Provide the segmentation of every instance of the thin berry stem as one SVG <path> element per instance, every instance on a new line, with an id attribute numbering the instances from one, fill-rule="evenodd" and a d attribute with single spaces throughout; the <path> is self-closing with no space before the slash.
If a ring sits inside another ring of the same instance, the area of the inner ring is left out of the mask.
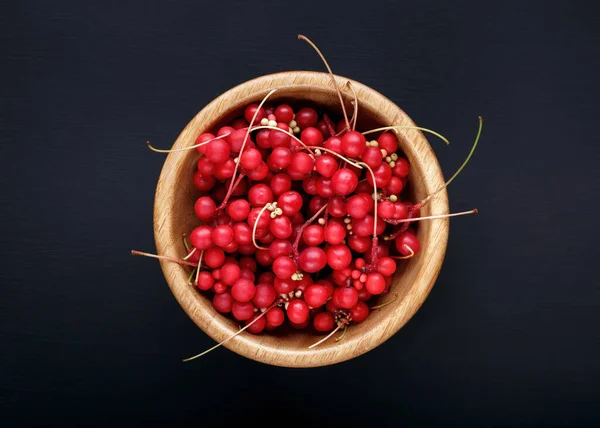
<path id="1" fill-rule="evenodd" d="M 354 110 L 353 117 L 352 130 L 354 131 L 356 128 L 358 113 L 359 104 L 357 94 L 353 86 L 349 80 L 346 85 L 351 89 L 354 99 Z"/>
<path id="2" fill-rule="evenodd" d="M 326 204 L 318 210 L 315 214 L 302 225 L 297 229 L 297 233 L 295 241 L 293 245 L 293 259 L 297 262 L 299 256 L 298 249 L 300 240 L 302 236 L 303 231 L 326 209 L 328 204 Z"/>
<path id="3" fill-rule="evenodd" d="M 256 242 L 256 231 L 259 220 L 261 216 L 264 212 L 272 203 L 267 203 L 261 210 L 258 215 L 254 223 L 252 235 L 252 240 L 254 245 L 257 249 L 268 250 L 268 248 L 259 246 Z"/>
<path id="4" fill-rule="evenodd" d="M 323 343 L 333 336 L 338 330 L 347 324 L 350 320 L 351 319 L 347 318 L 346 319 L 339 323 L 337 327 L 331 332 L 326 336 L 317 342 L 308 347 L 308 349 L 311 349 Z"/>
<path id="5" fill-rule="evenodd" d="M 166 256 L 161 256 L 154 254 L 142 252 L 136 250 L 132 250 L 130 254 L 135 255 L 149 257 L 158 259 L 172 262 L 177 263 L 182 265 L 186 265 L 196 267 L 197 265 L 198 264 Z"/>
<path id="6" fill-rule="evenodd" d="M 427 216 L 418 217 L 402 219 L 398 220 L 384 220 L 387 222 L 394 225 L 404 223 L 414 222 L 424 220 L 438 219 L 445 218 L 453 217 L 479 213 L 477 208 L 471 210 L 462 212 L 446 214 Z"/>
<path id="7" fill-rule="evenodd" d="M 182 259 L 184 260 L 188 260 L 197 250 L 198 249 L 194 248 Z"/>
<path id="8" fill-rule="evenodd" d="M 273 89 L 268 93 L 267 93 L 258 106 L 248 127 L 241 147 L 238 156 L 238 162 L 236 162 L 233 174 L 231 178 L 231 183 L 225 200 L 227 200 L 229 195 L 232 193 L 233 189 L 234 180 L 236 176 L 238 170 L 241 163 L 241 157 L 247 142 L 254 123 L 257 117 L 260 110 L 266 101 L 277 89 Z"/>
<path id="9" fill-rule="evenodd" d="M 196 286 L 200 285 L 198 283 L 199 274 L 201 269 L 202 259 L 205 251 L 203 250 L 200 254 L 199 259 L 198 266 L 196 270 L 195 279 L 195 284 Z"/>
<path id="10" fill-rule="evenodd" d="M 217 208 L 213 217 L 214 219 L 225 207 L 229 199 L 233 193 L 233 192 L 237 187 L 245 176 L 243 173 L 240 173 L 235 183 L 235 184 L 233 182 L 233 176 L 231 183 L 235 185 L 233 187 L 230 184 L 230 187 L 227 194 L 224 199 L 221 203 Z"/>
<path id="11" fill-rule="evenodd" d="M 382 131 L 400 129 L 415 129 L 430 133 L 430 134 L 434 135 L 439 138 L 443 141 L 448 145 L 451 143 L 445 137 L 438 133 L 430 129 L 416 126 L 386 126 L 388 127 L 383 127 L 370 130 L 362 133 L 363 135 L 367 135 L 373 133 Z"/>
<path id="12" fill-rule="evenodd" d="M 309 39 L 306 36 L 299 34 L 297 39 L 306 41 L 317 53 L 320 57 L 325 65 L 330 75 L 333 85 L 337 92 L 342 110 L 347 129 L 350 130 L 350 125 L 341 92 L 339 88 L 335 77 L 329 65 L 324 56 L 315 44 Z"/>
<path id="13" fill-rule="evenodd" d="M 148 140 L 146 143 L 147 147 L 151 150 L 158 153 L 164 153 L 181 152 L 191 150 L 205 145 L 215 140 L 220 139 L 227 137 L 231 133 L 228 133 L 223 135 L 215 137 L 211 139 L 201 143 L 191 146 L 183 148 L 177 149 L 158 149 L 152 146 Z"/>
<path id="14" fill-rule="evenodd" d="M 362 168 L 359 163 L 354 162 L 332 150 L 328 149 L 324 147 L 316 146 L 305 146 L 308 148 L 313 148 L 324 151 L 333 155 L 354 166 L 359 169 L 363 169 Z"/>
<path id="15" fill-rule="evenodd" d="M 184 233 L 182 237 L 183 243 L 186 250 L 187 251 L 189 252 L 191 248 L 189 243 L 188 243 L 186 238 L 186 234 Z"/>
<path id="16" fill-rule="evenodd" d="M 333 136 L 335 135 L 335 128 L 330 118 L 329 118 L 327 114 L 324 114 L 323 116 L 323 120 L 325 123 L 332 137 Z"/>
<path id="17" fill-rule="evenodd" d="M 390 301 L 377 305 L 370 307 L 370 310 L 374 310 L 382 308 L 389 305 L 395 301 L 397 299 L 398 295 L 397 293 L 394 293 L 394 297 Z M 409 247 L 407 246 L 407 248 L 411 248 Z"/>
<path id="18" fill-rule="evenodd" d="M 391 256 L 391 258 L 396 259 L 402 260 L 405 259 L 409 259 L 413 257 L 414 257 L 415 254 L 413 249 L 409 246 L 407 244 L 403 244 L 404 248 L 410 253 L 408 256 Z"/>
<path id="19" fill-rule="evenodd" d="M 226 339 L 207 350 L 201 353 L 191 357 L 181 360 L 184 362 L 188 362 L 201 357 L 225 344 L 226 343 L 243 332 L 261 318 L 267 314 L 272 308 L 281 303 L 281 299 L 278 299 L 272 304 L 263 312 L 257 317 L 249 323 L 234 334 Z"/>

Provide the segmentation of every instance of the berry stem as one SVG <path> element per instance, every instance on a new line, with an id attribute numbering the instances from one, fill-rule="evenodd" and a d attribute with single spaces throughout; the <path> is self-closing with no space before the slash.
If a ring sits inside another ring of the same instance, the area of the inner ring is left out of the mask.
<path id="1" fill-rule="evenodd" d="M 339 88 L 335 77 L 329 65 L 324 56 L 315 44 L 309 39 L 306 36 L 299 34 L 297 39 L 306 41 L 317 53 L 320 57 L 325 65 L 331 77 L 331 79 L 336 90 L 338 95 L 344 118 L 348 132 L 350 129 L 350 125 L 344 103 L 341 92 Z"/>
<path id="2" fill-rule="evenodd" d="M 391 258 L 396 259 L 402 260 L 405 259 L 409 259 L 413 257 L 414 257 L 415 254 L 412 248 L 406 244 L 403 244 L 404 248 L 411 253 L 407 256 L 391 256 Z"/>
<path id="3" fill-rule="evenodd" d="M 236 176 L 238 170 L 241 163 L 241 157 L 247 142 L 254 123 L 257 117 L 260 110 L 266 101 L 277 89 L 273 89 L 268 93 L 267 93 L 258 106 L 248 127 L 241 147 L 238 156 L 238 161 L 235 165 L 234 171 L 231 179 L 231 183 L 225 200 L 227 200 L 229 195 L 232 193 L 234 186 L 234 180 Z"/>
<path id="4" fill-rule="evenodd" d="M 188 260 L 197 250 L 198 249 L 194 248 L 182 259 L 184 260 Z"/>
<path id="5" fill-rule="evenodd" d="M 463 163 L 448 181 L 441 187 L 422 201 L 414 206 L 413 206 L 412 210 L 414 211 L 418 210 L 423 206 L 430 200 L 448 186 L 460 173 L 465 167 L 470 160 L 477 146 L 482 130 L 483 124 L 483 120 L 481 116 L 478 117 L 479 122 L 479 126 L 477 134 L 473 145 L 467 157 Z"/>
<path id="6" fill-rule="evenodd" d="M 477 214 L 479 210 L 475 208 L 469 211 L 455 213 L 436 215 L 419 217 L 409 218 L 398 220 L 384 220 L 387 222 L 394 225 L 404 223 L 414 222 L 422 220 L 426 220 L 446 218 L 459 216 L 473 214 Z"/>
<path id="7" fill-rule="evenodd" d="M 189 243 L 188 243 L 186 238 L 186 234 L 184 233 L 182 237 L 183 242 L 184 246 L 188 252 L 189 252 L 191 248 Z"/>
<path id="8" fill-rule="evenodd" d="M 335 135 L 335 128 L 331 120 L 326 113 L 323 116 L 323 119 L 331 135 L 331 136 Z"/>
<path id="9" fill-rule="evenodd" d="M 201 269 L 202 259 L 205 251 L 203 250 L 200 254 L 199 259 L 198 266 L 196 270 L 195 279 L 195 285 L 198 286 L 198 282 L 199 274 Z"/>
<path id="10" fill-rule="evenodd" d="M 149 257 L 158 259 L 177 263 L 182 265 L 186 265 L 195 267 L 198 266 L 196 263 L 189 262 L 184 260 L 181 260 L 174 258 L 166 256 L 161 256 L 154 254 L 132 250 L 130 254 L 135 255 Z"/>
<path id="11" fill-rule="evenodd" d="M 219 136 L 198 144 L 191 146 L 183 148 L 177 149 L 158 149 L 152 146 L 148 140 L 146 143 L 147 147 L 151 150 L 158 153 L 164 153 L 181 152 L 191 150 L 205 145 L 215 140 L 220 139 L 227 137 L 231 133 L 228 133 L 223 135 Z"/>
<path id="12" fill-rule="evenodd" d="M 350 321 L 350 317 L 348 317 L 338 324 L 338 326 L 331 332 L 326 336 L 317 342 L 312 345 L 307 348 L 311 349 L 321 344 L 326 341 L 330 338 L 341 328 L 346 325 Z"/>
<path id="13" fill-rule="evenodd" d="M 300 240 L 302 236 L 303 231 L 326 209 L 328 204 L 326 204 L 318 210 L 315 214 L 302 225 L 297 229 L 297 233 L 295 241 L 293 245 L 293 258 L 297 265 L 299 255 L 298 249 Z"/>
<path id="14" fill-rule="evenodd" d="M 257 249 L 268 250 L 268 248 L 259 246 L 256 242 L 256 231 L 259 219 L 266 209 L 271 206 L 272 203 L 267 203 L 261 210 L 258 215 L 254 223 L 252 236 L 252 240 L 254 245 Z"/>
<path id="15" fill-rule="evenodd" d="M 347 329 L 347 324 L 345 324 L 342 330 L 342 334 L 335 340 L 336 343 L 342 340 L 346 333 Z"/>
<path id="16" fill-rule="evenodd" d="M 229 199 L 233 193 L 233 192 L 237 187 L 245 175 L 241 172 L 234 185 L 233 180 L 233 176 L 232 179 L 231 184 L 227 194 L 222 202 L 217 208 L 214 213 L 213 218 L 217 218 L 216 217 L 226 206 Z"/>
<path id="17" fill-rule="evenodd" d="M 398 295 L 397 293 L 394 293 L 394 297 L 390 301 L 377 305 L 370 307 L 370 310 L 373 310 L 382 308 L 389 305 L 395 301 L 397 299 Z M 409 247 L 405 245 L 407 248 L 411 248 Z M 411 250 L 412 252 L 412 249 Z"/>
<path id="18" fill-rule="evenodd" d="M 450 144 L 446 138 L 440 134 L 430 129 L 425 128 L 416 126 L 390 126 L 386 127 L 383 127 L 370 130 L 362 133 L 363 135 L 367 135 L 373 133 L 382 131 L 400 129 L 415 129 L 430 133 L 430 134 L 434 135 L 439 138 L 443 141 L 448 145 Z"/>
<path id="19" fill-rule="evenodd" d="M 354 109 L 352 121 L 352 130 L 354 131 L 356 128 L 358 113 L 359 104 L 357 94 L 353 86 L 349 80 L 346 84 L 351 90 L 354 98 Z"/>
<path id="20" fill-rule="evenodd" d="M 226 343 L 230 340 L 237 336 L 251 326 L 273 308 L 281 303 L 281 299 L 277 299 L 274 303 L 269 306 L 266 310 L 253 320 L 234 334 L 226 339 L 207 350 L 201 353 L 191 357 L 181 360 L 184 362 L 188 362 L 203 356 L 212 351 L 218 348 Z"/>

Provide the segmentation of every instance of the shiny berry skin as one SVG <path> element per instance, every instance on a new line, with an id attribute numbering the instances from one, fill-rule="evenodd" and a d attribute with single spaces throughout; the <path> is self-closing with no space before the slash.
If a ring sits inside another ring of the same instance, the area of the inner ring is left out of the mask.
<path id="1" fill-rule="evenodd" d="M 308 146 L 321 146 L 324 140 L 322 133 L 316 128 L 311 126 L 304 129 L 301 133 L 300 140 Z"/>
<path id="2" fill-rule="evenodd" d="M 324 143 L 324 147 L 335 152 L 335 153 L 342 154 L 344 153 L 342 147 L 342 140 L 341 138 L 336 136 L 332 136 Z"/>
<path id="3" fill-rule="evenodd" d="M 223 181 L 231 177 L 232 177 L 235 167 L 235 163 L 232 158 L 227 158 L 223 163 L 216 165 L 215 164 L 214 175 L 218 180 Z"/>
<path id="4" fill-rule="evenodd" d="M 284 173 L 280 173 L 273 176 L 270 181 L 270 186 L 274 195 L 274 196 L 278 196 L 290 190 L 292 186 L 292 181 L 289 175 Z"/>
<path id="5" fill-rule="evenodd" d="M 242 167 L 248 170 L 252 170 L 257 168 L 262 162 L 262 156 L 260 152 L 256 149 L 251 148 L 244 150 L 240 158 L 240 163 Z"/>
<path id="6" fill-rule="evenodd" d="M 324 238 L 327 243 L 332 244 L 341 244 L 344 239 L 345 239 L 346 235 L 346 228 L 337 223 L 331 222 L 324 228 Z"/>
<path id="7" fill-rule="evenodd" d="M 194 172 L 193 180 L 194 184 L 197 189 L 203 191 L 209 191 L 213 188 L 216 183 L 216 178 L 212 176 L 206 176 L 202 175 L 199 171 Z"/>
<path id="8" fill-rule="evenodd" d="M 415 255 L 419 252 L 420 248 L 420 243 L 417 237 L 413 234 L 408 232 L 404 232 L 397 237 L 395 241 L 396 247 L 399 252 L 404 256 L 411 256 L 411 251 L 405 247 L 410 247 Z"/>
<path id="9" fill-rule="evenodd" d="M 325 239 L 324 235 L 324 231 L 323 227 L 319 225 L 314 224 L 310 225 L 304 229 L 302 237 L 303 241 L 309 246 L 317 246 L 321 244 Z"/>
<path id="10" fill-rule="evenodd" d="M 351 308 L 350 312 L 351 320 L 356 323 L 359 323 L 363 321 L 368 317 L 369 313 L 369 307 L 363 302 L 359 300 L 355 306 Z"/>
<path id="11" fill-rule="evenodd" d="M 368 236 L 363 236 L 351 235 L 348 239 L 348 244 L 351 249 L 355 251 L 360 253 L 364 253 L 368 251 L 371 247 L 371 238 Z"/>
<path id="12" fill-rule="evenodd" d="M 209 141 L 215 138 L 215 135 L 214 135 L 210 133 L 204 133 L 199 136 L 196 141 L 195 144 L 196 145 Z M 205 145 L 197 147 L 197 150 L 201 153 L 205 153 L 206 149 L 206 148 L 208 144 L 205 144 Z"/>
<path id="13" fill-rule="evenodd" d="M 192 245 L 199 250 L 205 250 L 209 248 L 213 245 L 212 238 L 212 227 L 205 225 L 194 228 L 190 235 L 190 241 Z"/>
<path id="14" fill-rule="evenodd" d="M 336 160 L 333 156 L 327 155 L 323 155 L 316 158 L 315 167 L 316 171 L 324 177 L 331 178 L 338 169 L 338 164 Z"/>
<path id="15" fill-rule="evenodd" d="M 279 170 L 286 168 L 289 166 L 292 160 L 292 154 L 289 148 L 283 147 L 276 147 L 269 156 L 267 160 L 267 164 L 274 167 Z"/>
<path id="16" fill-rule="evenodd" d="M 395 162 L 395 165 L 392 171 L 395 176 L 402 178 L 404 178 L 408 176 L 410 172 L 410 165 L 406 159 L 402 158 L 398 158 Z"/>
<path id="17" fill-rule="evenodd" d="M 392 219 L 394 215 L 396 210 L 394 205 L 395 204 L 389 201 L 381 201 L 383 202 L 378 202 L 378 216 L 384 219 Z"/>
<path id="18" fill-rule="evenodd" d="M 218 247 L 214 246 L 206 250 L 205 249 L 203 260 L 208 267 L 213 269 L 218 268 L 222 266 L 225 260 L 225 255 L 223 249 Z"/>
<path id="19" fill-rule="evenodd" d="M 207 196 L 204 196 L 199 198 L 196 202 L 194 206 L 194 210 L 198 219 L 205 222 L 211 220 L 216 210 L 216 205 L 213 199 Z"/>
<path id="20" fill-rule="evenodd" d="M 246 141 L 245 150 L 247 150 L 249 145 L 250 139 L 245 139 L 247 133 L 247 129 L 237 129 L 233 131 L 225 139 L 228 143 L 230 147 L 231 152 L 235 153 L 239 153 L 245 140 Z"/>
<path id="21" fill-rule="evenodd" d="M 248 192 L 248 200 L 253 207 L 263 207 L 264 205 L 273 201 L 273 193 L 270 187 L 265 184 L 257 184 L 251 187 Z"/>
<path id="22" fill-rule="evenodd" d="M 317 247 L 308 247 L 301 252 L 300 256 L 298 261 L 300 269 L 306 272 L 310 273 L 314 273 L 324 268 L 327 263 L 327 258 L 325 252 L 321 248 Z"/>
<path id="23" fill-rule="evenodd" d="M 297 281 L 294 281 L 290 279 L 283 279 L 276 277 L 274 280 L 273 284 L 275 291 L 279 294 L 289 294 L 290 292 L 295 290 L 296 284 Z"/>
<path id="24" fill-rule="evenodd" d="M 340 270 L 344 269 L 349 266 L 352 260 L 352 255 L 350 250 L 347 245 L 340 244 L 330 246 L 327 250 L 327 263 L 332 269 L 336 270 Z"/>
<path id="25" fill-rule="evenodd" d="M 327 211 L 331 216 L 336 217 L 344 217 L 347 213 L 346 203 L 343 198 L 338 196 L 333 196 L 335 197 L 330 198 L 328 204 Z"/>
<path id="26" fill-rule="evenodd" d="M 227 224 L 219 225 L 215 227 L 212 231 L 211 236 L 214 244 L 222 248 L 226 247 L 228 245 L 233 241 L 233 237 L 234 233 L 233 228 Z"/>
<path id="27" fill-rule="evenodd" d="M 275 301 L 276 297 L 276 292 L 274 288 L 271 284 L 261 283 L 256 286 L 256 290 L 254 295 L 252 301 L 255 306 L 259 308 L 265 308 L 271 305 Z"/>
<path id="28" fill-rule="evenodd" d="M 383 257 L 378 259 L 377 265 L 376 269 L 378 273 L 382 274 L 384 276 L 389 276 L 393 275 L 396 271 L 397 267 L 395 260 L 389 257 Z"/>
<path id="29" fill-rule="evenodd" d="M 215 294 L 212 302 L 215 309 L 219 312 L 223 313 L 227 313 L 231 312 L 233 303 L 234 303 L 234 299 L 229 292 L 225 292 L 220 294 Z"/>
<path id="30" fill-rule="evenodd" d="M 242 221 L 246 219 L 250 211 L 250 205 L 247 200 L 243 199 L 239 199 L 232 201 L 228 204 L 227 209 L 227 213 L 232 220 L 237 222 Z"/>
<path id="31" fill-rule="evenodd" d="M 341 287 L 336 289 L 335 290 L 333 295 L 337 305 L 341 308 L 350 309 L 357 304 L 358 300 L 358 292 L 355 288 L 351 287 Z"/>
<path id="32" fill-rule="evenodd" d="M 342 136 L 342 144 L 341 144 L 343 152 L 348 156 L 354 158 L 360 157 L 366 148 L 366 140 L 364 136 L 359 132 L 355 131 L 349 131 Z"/>
<path id="33" fill-rule="evenodd" d="M 226 141 L 221 139 L 210 141 L 206 146 L 205 155 L 210 161 L 216 164 L 221 164 L 225 162 L 229 158 L 230 154 L 230 148 Z"/>
<path id="34" fill-rule="evenodd" d="M 309 315 L 309 309 L 307 304 L 302 300 L 294 299 L 289 302 L 287 309 L 287 314 L 288 318 L 292 323 L 297 324 L 302 324 L 308 319 Z"/>
<path id="35" fill-rule="evenodd" d="M 323 285 L 317 284 L 313 284 L 306 288 L 303 298 L 308 305 L 313 308 L 318 308 L 325 305 L 330 295 L 328 288 Z"/>
<path id="36" fill-rule="evenodd" d="M 334 192 L 338 195 L 345 196 L 351 194 L 356 188 L 358 184 L 358 179 L 355 173 L 348 168 L 341 168 L 333 175 L 332 180 L 332 185 Z"/>
<path id="37" fill-rule="evenodd" d="M 346 204 L 347 210 L 348 215 L 353 218 L 359 219 L 363 218 L 370 212 L 373 207 L 373 201 L 370 195 L 366 195 L 366 197 L 362 194 L 355 194 L 348 199 Z"/>
<path id="38" fill-rule="evenodd" d="M 335 323 L 334 316 L 329 312 L 323 312 L 316 315 L 313 321 L 313 325 L 315 329 L 320 332 L 326 332 L 331 331 L 335 327 Z"/>
<path id="39" fill-rule="evenodd" d="M 366 163 L 373 169 L 379 167 L 383 162 L 382 153 L 380 149 L 377 147 L 368 146 L 365 150 L 362 155 L 362 160 Z"/>
<path id="40" fill-rule="evenodd" d="M 284 323 L 285 317 L 283 310 L 277 307 L 274 307 L 267 312 L 265 316 L 267 324 L 267 326 L 277 327 Z"/>
<path id="41" fill-rule="evenodd" d="M 209 272 L 203 271 L 199 273 L 198 277 L 198 281 L 196 285 L 200 290 L 210 290 L 213 286 L 215 281 L 214 280 L 213 276 Z"/>
<path id="42" fill-rule="evenodd" d="M 377 140 L 380 149 L 385 149 L 388 155 L 395 153 L 398 148 L 398 143 L 397 139 L 393 133 L 386 131 L 379 136 Z"/>
<path id="43" fill-rule="evenodd" d="M 300 129 L 304 129 L 308 127 L 313 127 L 317 124 L 318 120 L 318 114 L 314 109 L 310 108 L 302 108 L 296 112 L 295 119 Z"/>
<path id="44" fill-rule="evenodd" d="M 365 285 L 366 289 L 370 294 L 375 295 L 381 294 L 385 289 L 385 281 L 383 276 L 379 273 L 369 273 Z"/>
<path id="45" fill-rule="evenodd" d="M 277 206 L 282 210 L 284 215 L 291 216 L 295 214 L 301 210 L 303 203 L 302 196 L 298 192 L 294 191 L 289 191 L 280 195 L 277 200 Z"/>
<path id="46" fill-rule="evenodd" d="M 268 138 L 269 146 L 273 148 L 282 147 L 289 147 L 292 140 L 290 135 L 285 132 L 280 131 L 276 129 L 271 129 Z M 277 128 L 278 128 L 284 131 L 288 131 L 290 127 L 286 124 L 282 123 L 278 123 Z"/>
<path id="47" fill-rule="evenodd" d="M 379 167 L 373 170 L 373 174 L 374 174 L 377 187 L 386 187 L 390 183 L 392 176 L 392 171 L 390 167 L 387 163 L 382 163 Z M 373 178 L 371 174 L 367 174 L 367 181 L 372 187 L 373 183 Z"/>
<path id="48" fill-rule="evenodd" d="M 244 112 L 244 116 L 245 120 L 251 123 L 257 110 L 259 105 L 255 103 L 256 104 L 251 104 L 247 106 Z M 260 122 L 261 120 L 267 116 L 265 110 L 261 107 L 254 121 L 255 124 Z"/>
<path id="49" fill-rule="evenodd" d="M 288 168 L 288 172 L 295 172 L 299 174 L 307 174 L 312 170 L 314 166 L 314 162 L 312 158 L 306 153 L 302 152 L 297 152 L 292 154 L 292 160 L 290 165 Z"/>
<path id="50" fill-rule="evenodd" d="M 221 280 L 225 285 L 231 286 L 239 279 L 241 274 L 240 271 L 240 267 L 235 263 L 226 263 L 220 268 L 221 274 Z"/>
<path id="51" fill-rule="evenodd" d="M 288 105 L 284 104 L 280 104 L 275 110 L 274 113 L 276 117 L 276 121 L 279 122 L 288 123 L 288 124 L 292 121 L 294 117 L 294 113 L 292 108 Z"/>
<path id="52" fill-rule="evenodd" d="M 239 278 L 234 284 L 231 289 L 231 293 L 233 298 L 238 302 L 244 303 L 250 301 L 254 297 L 256 290 L 255 286 L 251 280 L 244 278 Z"/>
<path id="53" fill-rule="evenodd" d="M 254 314 L 254 305 L 250 302 L 241 302 L 234 300 L 231 311 L 233 315 L 237 320 L 241 321 L 245 321 L 251 318 Z"/>
<path id="54" fill-rule="evenodd" d="M 292 226 L 291 220 L 286 215 L 282 215 L 276 217 L 270 221 L 269 229 L 275 238 L 282 239 L 286 239 L 290 237 L 293 231 Z"/>
<path id="55" fill-rule="evenodd" d="M 289 240 L 285 239 L 275 239 L 270 243 L 269 248 L 269 253 L 272 258 L 275 259 L 280 256 L 289 256 L 292 252 L 292 244 Z"/>
<path id="56" fill-rule="evenodd" d="M 290 279 L 297 269 L 295 264 L 293 260 L 287 256 L 278 256 L 273 262 L 272 268 L 273 272 L 278 278 L 283 279 Z"/>

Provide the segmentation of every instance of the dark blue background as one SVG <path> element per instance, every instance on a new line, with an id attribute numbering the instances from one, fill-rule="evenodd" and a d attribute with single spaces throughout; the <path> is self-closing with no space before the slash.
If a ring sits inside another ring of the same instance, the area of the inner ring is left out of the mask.
<path id="1" fill-rule="evenodd" d="M 599 293 L 597 272 L 600 145 L 598 127 L 600 13 L 591 2 L 390 2 L 172 1 L 157 2 L 5 1 L 1 5 L 0 216 L 0 419 L 11 425 L 131 425 L 209 426 L 244 418 L 243 426 L 292 422 L 353 426 L 579 426 L 600 424 Z M 272 72 L 300 69 L 324 70 L 316 54 L 295 36 L 301 31 L 318 43 L 335 72 L 363 82 L 393 99 L 419 124 L 443 132 L 453 143 L 449 147 L 430 139 L 448 177 L 465 157 L 476 131 L 478 114 L 485 118 L 483 138 L 473 161 L 448 190 L 454 212 L 479 207 L 480 216 L 452 220 L 447 256 L 440 278 L 422 309 L 398 334 L 376 350 L 349 362 L 327 368 L 293 370 L 264 366 L 222 349 L 192 364 L 181 364 L 180 359 L 210 347 L 213 342 L 190 321 L 173 298 L 155 261 L 130 257 L 129 249 L 153 250 L 152 211 L 154 188 L 164 157 L 145 150 L 146 139 L 168 148 L 192 116 L 221 92 L 248 79 Z"/>

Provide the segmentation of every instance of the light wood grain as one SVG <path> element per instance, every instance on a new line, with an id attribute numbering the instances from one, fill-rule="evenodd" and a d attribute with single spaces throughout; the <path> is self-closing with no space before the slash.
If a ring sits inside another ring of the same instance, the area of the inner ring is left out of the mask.
<path id="1" fill-rule="evenodd" d="M 268 364 L 290 367 L 313 367 L 329 365 L 353 358 L 373 349 L 394 335 L 415 313 L 424 302 L 437 277 L 443 261 L 447 245 L 449 221 L 445 218 L 420 223 L 418 233 L 421 244 L 421 252 L 410 261 L 401 262 L 399 272 L 395 275 L 391 293 L 380 298 L 380 303 L 396 299 L 384 308 L 373 311 L 367 320 L 360 324 L 351 326 L 343 340 L 336 343 L 333 339 L 312 350 L 307 348 L 322 337 L 313 333 L 295 332 L 282 337 L 263 334 L 256 336 L 245 332 L 228 342 L 225 346 L 243 356 Z M 196 115 L 177 138 L 173 148 L 180 148 L 192 145 L 199 134 L 223 125 L 239 114 L 248 103 L 260 101 L 271 89 L 277 89 L 271 100 L 295 101 L 296 106 L 304 101 L 339 111 L 339 102 L 330 77 L 324 73 L 297 71 L 263 76 L 236 86 L 215 99 Z M 198 153 L 194 151 L 171 153 L 167 157 L 156 188 L 154 212 L 154 233 L 158 253 L 176 257 L 186 253 L 181 239 L 183 233 L 189 233 L 198 223 L 192 207 L 199 194 L 191 181 Z M 214 340 L 221 341 L 238 331 L 238 324 L 216 312 L 208 299 L 186 283 L 188 271 L 175 263 L 161 262 L 161 267 L 174 296 L 191 319 Z M 401 148 L 411 164 L 409 194 L 415 203 L 439 188 L 444 181 L 440 167 L 433 151 L 423 134 L 416 130 L 396 131 Z M 340 88 L 349 80 L 357 92 L 360 101 L 359 129 L 390 125 L 416 125 L 401 109 L 381 94 L 362 84 L 340 76 L 335 76 Z M 447 195 L 444 190 L 420 211 L 423 216 L 449 212 Z M 347 109 L 351 112 L 350 97 L 346 94 Z"/>

